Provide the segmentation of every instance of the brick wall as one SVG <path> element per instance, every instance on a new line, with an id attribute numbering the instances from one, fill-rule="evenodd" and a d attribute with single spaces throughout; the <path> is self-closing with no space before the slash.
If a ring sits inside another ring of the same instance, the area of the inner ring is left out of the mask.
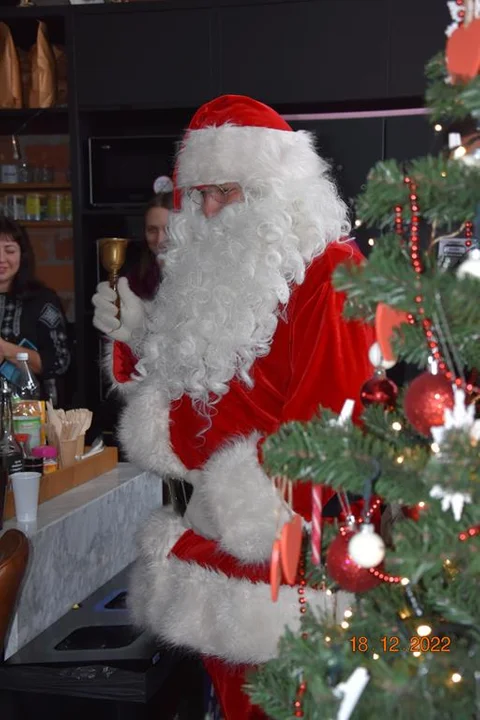
<path id="1" fill-rule="evenodd" d="M 71 228 L 27 228 L 35 255 L 38 278 L 57 292 L 62 301 L 69 321 L 73 322 L 75 314 L 74 297 L 74 267 L 73 234 Z M 19 139 L 24 157 L 29 164 L 42 166 L 46 164 L 54 169 L 54 181 L 59 182 L 65 182 L 67 172 L 69 168 L 69 151 L 68 136 L 60 135 L 37 136 L 31 135 L 22 135 Z M 9 163 L 12 159 L 11 137 L 0 136 L 0 154 L 1 162 Z"/>

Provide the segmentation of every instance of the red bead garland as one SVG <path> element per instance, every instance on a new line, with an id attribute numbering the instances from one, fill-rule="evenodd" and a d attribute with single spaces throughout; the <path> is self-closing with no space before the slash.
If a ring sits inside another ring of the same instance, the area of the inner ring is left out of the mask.
<path id="1" fill-rule="evenodd" d="M 381 572 L 374 568 L 370 568 L 369 571 L 372 574 L 377 578 L 387 583 L 392 583 L 396 584 L 401 583 L 403 577 L 399 576 L 391 575 L 387 573 Z"/>
<path id="2" fill-rule="evenodd" d="M 473 233 L 473 224 L 470 220 L 465 223 L 465 236 L 466 238 L 465 245 L 468 249 L 472 246 L 473 242 L 472 243 Z"/>
<path id="3" fill-rule="evenodd" d="M 294 703 L 294 717 L 304 717 L 303 706 L 303 696 L 305 692 L 307 687 L 305 682 L 301 682 L 299 686 L 297 692 L 296 699 Z"/>
<path id="4" fill-rule="evenodd" d="M 474 391 L 480 393 L 480 388 L 475 387 L 472 383 L 466 382 L 459 378 L 455 378 L 453 374 L 448 368 L 440 349 L 439 343 L 434 333 L 432 321 L 425 317 L 425 311 L 423 305 L 424 299 L 420 292 L 414 298 L 417 305 L 417 315 L 421 321 L 427 343 L 433 358 L 437 363 L 439 372 L 452 381 L 459 387 L 465 390 L 468 395 Z M 416 183 L 406 176 L 403 181 L 409 187 L 409 198 L 411 214 L 411 221 L 409 250 L 412 267 L 418 277 L 423 271 L 423 266 L 419 249 L 419 233 L 420 211 Z M 467 240 L 473 236 L 473 225 L 470 221 L 465 226 Z M 408 321 L 411 325 L 415 322 L 413 315 L 409 315 Z M 398 205 L 395 209 L 396 213 Z"/>
<path id="5" fill-rule="evenodd" d="M 379 507 L 381 504 L 381 500 L 377 498 L 372 502 L 370 507 L 365 516 L 365 519 L 361 518 L 356 519 L 357 524 L 361 524 L 362 523 L 366 520 L 368 520 Z"/>
<path id="6" fill-rule="evenodd" d="M 468 539 L 476 536 L 480 534 L 480 525 L 479 525 L 471 527 L 467 530 L 460 533 L 458 537 L 460 541 L 464 541 Z"/>
<path id="7" fill-rule="evenodd" d="M 395 233 L 403 238 L 403 219 L 402 214 L 403 210 L 401 205 L 395 205 Z"/>

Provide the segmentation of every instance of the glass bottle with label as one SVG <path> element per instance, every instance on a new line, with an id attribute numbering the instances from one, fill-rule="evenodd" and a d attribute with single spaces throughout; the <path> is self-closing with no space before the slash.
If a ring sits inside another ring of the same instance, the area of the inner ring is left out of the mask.
<path id="1" fill-rule="evenodd" d="M 3 526 L 3 517 L 5 498 L 9 477 L 12 473 L 22 471 L 23 467 L 23 459 L 21 449 L 14 436 L 11 391 L 7 381 L 3 377 L 0 381 L 0 531 Z"/>

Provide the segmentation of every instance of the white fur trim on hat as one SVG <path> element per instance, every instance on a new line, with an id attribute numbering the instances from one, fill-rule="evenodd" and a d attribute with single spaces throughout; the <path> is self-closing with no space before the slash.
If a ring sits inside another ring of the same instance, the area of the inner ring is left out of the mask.
<path id="1" fill-rule="evenodd" d="M 212 127 L 188 132 L 178 156 L 177 167 L 177 183 L 179 187 L 188 187 L 206 184 L 217 184 L 236 182 L 245 187 L 253 187 L 276 179 L 294 181 L 318 178 L 326 172 L 327 166 L 315 151 L 313 136 L 306 131 L 291 131 L 254 127 L 243 127 L 226 124 L 219 127 Z"/>
<path id="2" fill-rule="evenodd" d="M 275 657 L 278 651 L 278 643 L 287 625 L 294 633 L 300 630 L 300 617 L 297 587 L 281 586 L 277 603 L 271 601 L 269 583 L 251 583 L 248 579 L 238 580 L 191 562 L 185 562 L 168 555 L 169 550 L 182 533 L 182 522 L 159 509 L 150 519 L 140 538 L 140 554 L 131 577 L 129 596 L 129 602 L 135 623 L 175 646 L 184 646 L 206 655 L 215 656 L 234 663 L 263 663 Z M 328 596 L 324 591 L 308 588 L 305 594 L 309 607 L 321 615 L 335 612 L 337 621 L 342 620 L 344 611 L 351 602 L 351 596 L 343 592 Z"/>

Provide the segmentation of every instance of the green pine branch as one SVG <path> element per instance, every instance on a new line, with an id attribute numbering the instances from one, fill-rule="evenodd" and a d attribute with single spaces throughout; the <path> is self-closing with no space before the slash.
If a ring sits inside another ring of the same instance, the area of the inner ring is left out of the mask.
<path id="1" fill-rule="evenodd" d="M 420 276 L 415 275 L 410 265 L 407 248 L 396 235 L 390 234 L 383 237 L 377 244 L 369 257 L 369 262 L 360 266 L 354 265 L 342 265 L 335 272 L 334 283 L 337 290 L 344 291 L 347 295 L 345 314 L 347 318 L 365 318 L 372 320 L 378 303 L 385 303 L 394 308 L 416 315 L 418 308 L 415 298 L 420 294 L 423 298 L 424 316 L 433 320 L 443 313 L 447 320 L 450 338 L 445 338 L 455 349 L 460 367 L 480 367 L 480 304 L 478 300 L 478 279 L 468 276 L 460 280 L 451 272 L 439 272 L 429 257 L 425 258 L 426 269 Z M 394 347 L 400 359 L 426 367 L 429 353 L 421 322 L 412 325 L 405 324 L 395 332 Z"/>
<path id="2" fill-rule="evenodd" d="M 465 85 L 449 83 L 444 53 L 440 52 L 427 63 L 425 74 L 427 79 L 426 103 L 430 110 L 430 121 L 433 123 L 445 121 L 451 122 L 464 120 L 469 117 L 473 109 L 480 107 L 480 101 L 473 105 L 468 94 L 479 89 L 478 78 Z"/>
<path id="3" fill-rule="evenodd" d="M 446 231 L 457 230 L 465 221 L 474 219 L 480 193 L 480 169 L 467 166 L 461 161 L 440 156 L 425 156 L 403 164 L 392 159 L 378 162 L 369 173 L 365 187 L 356 202 L 356 211 L 358 219 L 368 226 L 384 230 L 393 228 L 395 215 L 394 208 L 399 204 L 402 208 L 405 222 L 409 222 L 411 217 L 408 188 L 403 179 L 408 177 L 417 184 L 417 192 L 420 211 L 419 215 L 431 225 Z"/>

